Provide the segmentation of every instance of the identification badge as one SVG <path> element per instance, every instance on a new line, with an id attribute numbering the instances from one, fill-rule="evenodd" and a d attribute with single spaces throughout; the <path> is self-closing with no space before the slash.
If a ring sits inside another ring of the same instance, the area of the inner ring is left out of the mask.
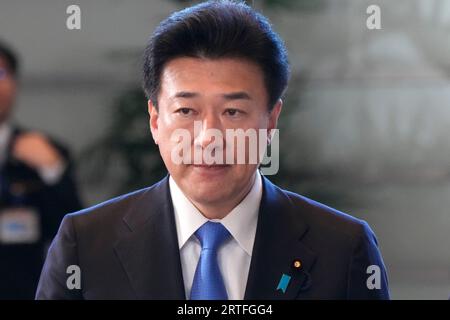
<path id="1" fill-rule="evenodd" d="M 38 241 L 41 235 L 40 224 L 40 220 L 37 211 L 32 208 L 26 207 L 14 207 L 10 208 L 7 208 L 0 211 L 0 244 L 32 244 Z"/>

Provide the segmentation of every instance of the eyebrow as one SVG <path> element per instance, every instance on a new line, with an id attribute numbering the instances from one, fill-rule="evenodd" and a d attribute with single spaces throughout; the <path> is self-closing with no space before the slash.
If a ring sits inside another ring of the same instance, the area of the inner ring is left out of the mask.
<path id="1" fill-rule="evenodd" d="M 246 100 L 251 100 L 251 99 L 250 95 L 245 92 L 241 91 L 240 92 L 236 92 L 225 94 L 222 95 L 224 99 L 229 100 L 237 100 L 241 99 Z"/>
<path id="2" fill-rule="evenodd" d="M 179 91 L 181 92 L 177 92 L 172 98 L 191 98 L 198 97 L 199 95 L 199 94 L 195 92 Z"/>
<path id="3" fill-rule="evenodd" d="M 226 100 L 250 100 L 252 99 L 249 94 L 243 91 L 238 91 L 240 92 L 234 92 L 230 93 L 222 94 L 222 97 Z M 201 95 L 197 92 L 181 91 L 172 96 L 174 97 L 172 98 L 195 98 Z"/>

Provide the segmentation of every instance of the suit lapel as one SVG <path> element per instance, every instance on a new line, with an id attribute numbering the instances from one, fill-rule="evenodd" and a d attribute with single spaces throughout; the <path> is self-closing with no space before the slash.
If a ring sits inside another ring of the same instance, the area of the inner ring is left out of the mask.
<path id="1" fill-rule="evenodd" d="M 115 251 L 125 271 L 138 299 L 185 299 L 184 287 L 173 209 L 168 183 L 168 176 L 160 182 L 143 193 L 124 218 L 128 230 L 115 246 Z"/>
<path id="2" fill-rule="evenodd" d="M 301 239 L 308 232 L 308 227 L 298 216 L 298 208 L 294 208 L 290 200 L 283 191 L 271 183 L 268 179 L 263 177 L 263 193 L 254 246 L 245 295 L 245 299 L 255 300 L 260 299 L 296 299 L 302 291 L 306 291 L 314 283 L 309 272 L 315 262 L 316 256 L 311 250 L 302 244 Z M 278 288 L 283 275 L 290 279 L 284 291 Z M 301 263 L 300 268 L 295 268 L 293 263 L 297 260 Z"/>

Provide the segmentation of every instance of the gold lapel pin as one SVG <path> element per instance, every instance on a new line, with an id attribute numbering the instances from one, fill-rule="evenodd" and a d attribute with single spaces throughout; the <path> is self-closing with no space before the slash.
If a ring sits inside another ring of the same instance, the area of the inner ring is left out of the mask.
<path id="1" fill-rule="evenodd" d="M 300 269 L 302 266 L 302 264 L 300 260 L 299 259 L 295 259 L 293 262 L 293 267 L 296 269 Z"/>

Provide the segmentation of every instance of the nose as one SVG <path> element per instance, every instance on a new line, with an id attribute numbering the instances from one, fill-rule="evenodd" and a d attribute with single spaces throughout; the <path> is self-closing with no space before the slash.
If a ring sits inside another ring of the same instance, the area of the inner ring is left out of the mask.
<path id="1" fill-rule="evenodd" d="M 217 140 L 220 136 L 223 140 L 223 135 L 221 123 L 219 119 L 218 119 L 216 115 L 207 115 L 200 121 L 196 121 L 194 124 L 195 142 L 194 140 L 195 146 L 200 147 L 203 149 L 210 145 L 212 143 L 217 143 Z"/>

